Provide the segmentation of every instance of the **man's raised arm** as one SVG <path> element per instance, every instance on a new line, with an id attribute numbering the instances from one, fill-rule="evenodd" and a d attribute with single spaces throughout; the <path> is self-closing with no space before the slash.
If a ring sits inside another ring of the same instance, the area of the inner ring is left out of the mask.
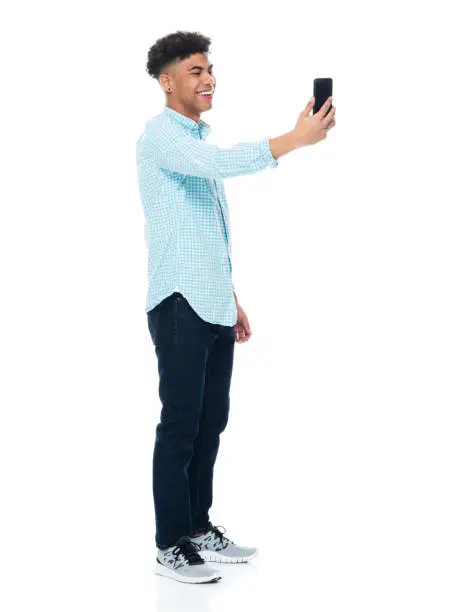
<path id="1" fill-rule="evenodd" d="M 149 129 L 138 142 L 138 147 L 145 147 L 160 168 L 186 175 L 208 178 L 221 179 L 258 172 L 268 167 L 277 167 L 278 161 L 272 154 L 269 137 L 257 141 L 240 143 L 231 147 L 223 148 L 193 137 L 189 134 L 175 130 L 167 131 L 160 126 L 153 129 Z"/>

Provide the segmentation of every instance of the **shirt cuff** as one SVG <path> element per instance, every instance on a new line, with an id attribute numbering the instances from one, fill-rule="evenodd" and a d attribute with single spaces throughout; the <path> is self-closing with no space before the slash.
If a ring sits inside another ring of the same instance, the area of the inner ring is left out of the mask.
<path id="1" fill-rule="evenodd" d="M 273 157 L 270 147 L 269 142 L 271 138 L 272 137 L 267 137 L 262 141 L 263 147 L 264 160 L 265 159 L 266 159 L 268 167 L 277 167 L 279 164 L 279 160 Z"/>

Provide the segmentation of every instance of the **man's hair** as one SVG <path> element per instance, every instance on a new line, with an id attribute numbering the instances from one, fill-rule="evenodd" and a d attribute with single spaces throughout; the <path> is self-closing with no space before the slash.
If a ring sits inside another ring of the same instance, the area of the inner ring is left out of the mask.
<path id="1" fill-rule="evenodd" d="M 197 32 L 188 32 L 178 31 L 162 38 L 156 41 L 150 49 L 149 48 L 146 68 L 148 73 L 154 78 L 158 80 L 161 73 L 171 67 L 176 60 L 182 60 L 196 53 L 207 53 L 211 43 L 211 39 Z"/>

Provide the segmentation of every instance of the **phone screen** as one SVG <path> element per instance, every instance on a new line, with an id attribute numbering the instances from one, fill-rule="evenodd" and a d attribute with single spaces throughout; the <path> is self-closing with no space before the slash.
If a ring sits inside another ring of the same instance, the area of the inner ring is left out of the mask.
<path id="1" fill-rule="evenodd" d="M 329 97 L 333 95 L 333 82 L 332 78 L 315 78 L 314 81 L 314 89 L 313 94 L 315 97 L 315 104 L 313 110 L 313 114 L 319 111 L 327 99 Z M 324 116 L 329 113 L 332 107 L 332 103 L 329 108 Z"/>

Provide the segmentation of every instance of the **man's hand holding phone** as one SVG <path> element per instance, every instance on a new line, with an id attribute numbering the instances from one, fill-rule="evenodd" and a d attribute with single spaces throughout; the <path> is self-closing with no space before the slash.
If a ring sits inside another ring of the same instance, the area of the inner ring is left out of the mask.
<path id="1" fill-rule="evenodd" d="M 272 154 L 275 159 L 294 150 L 305 146 L 312 145 L 326 138 L 328 132 L 335 124 L 335 106 L 327 113 L 329 107 L 332 102 L 332 96 L 329 96 L 317 113 L 310 114 L 315 104 L 315 97 L 312 97 L 309 102 L 301 113 L 293 130 L 281 136 L 270 139 L 269 144 Z"/>
<path id="2" fill-rule="evenodd" d="M 312 97 L 306 107 L 300 114 L 295 127 L 293 131 L 294 135 L 295 141 L 299 142 L 299 147 L 312 145 L 326 138 L 328 132 L 335 124 L 335 107 L 333 106 L 328 114 L 327 111 L 332 103 L 332 97 L 328 97 L 324 104 L 317 113 L 309 115 L 315 104 L 315 97 Z"/>

